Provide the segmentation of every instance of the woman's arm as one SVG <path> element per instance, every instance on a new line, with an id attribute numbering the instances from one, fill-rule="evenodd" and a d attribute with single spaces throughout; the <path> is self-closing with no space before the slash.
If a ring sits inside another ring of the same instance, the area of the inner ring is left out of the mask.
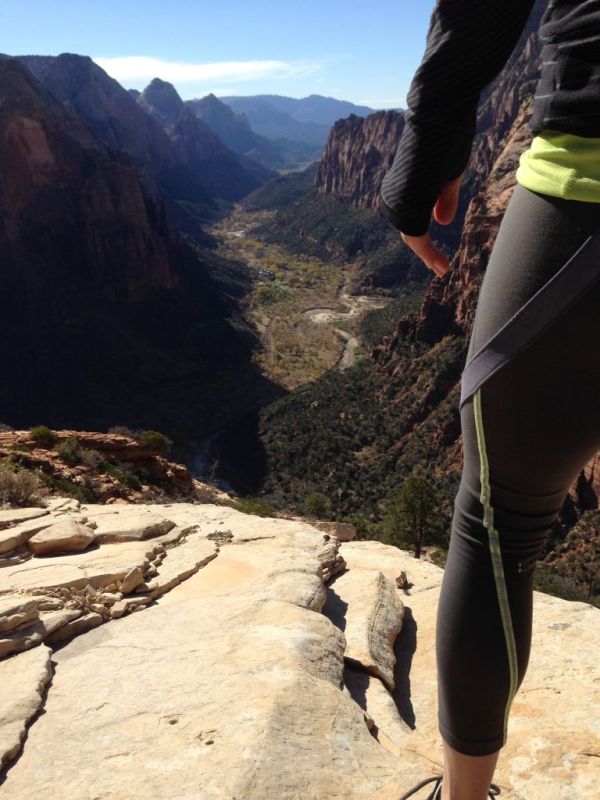
<path id="1" fill-rule="evenodd" d="M 481 90 L 497 76 L 513 51 L 536 0 L 438 0 L 430 20 L 424 56 L 412 80 L 408 94 L 404 128 L 392 165 L 384 176 L 380 191 L 381 209 L 396 227 L 407 235 L 420 236 L 428 231 L 433 209 L 443 184 L 460 176 L 468 164 L 476 128 L 477 109 Z"/>

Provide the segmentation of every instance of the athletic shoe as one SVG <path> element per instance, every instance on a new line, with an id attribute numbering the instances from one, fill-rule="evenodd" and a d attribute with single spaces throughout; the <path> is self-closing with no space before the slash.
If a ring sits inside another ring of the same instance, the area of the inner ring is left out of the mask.
<path id="1" fill-rule="evenodd" d="M 398 800 L 406 800 L 418 790 L 431 781 L 435 781 L 435 785 L 430 795 L 423 800 L 440 800 L 441 796 L 441 791 L 442 775 L 437 775 L 429 778 L 425 779 L 416 785 L 406 793 L 401 796 Z M 491 782 L 488 797 L 492 799 L 500 793 L 500 788 Z"/>

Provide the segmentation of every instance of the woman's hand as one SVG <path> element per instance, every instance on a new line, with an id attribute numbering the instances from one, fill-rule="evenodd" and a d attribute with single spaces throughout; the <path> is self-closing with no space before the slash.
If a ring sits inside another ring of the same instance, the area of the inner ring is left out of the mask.
<path id="1" fill-rule="evenodd" d="M 420 236 L 411 236 L 401 232 L 402 239 L 413 252 L 424 262 L 426 266 L 434 271 L 438 277 L 442 277 L 449 269 L 449 260 L 433 243 L 428 232 Z M 454 219 L 457 209 L 462 175 L 453 180 L 443 184 L 433 210 L 434 219 L 440 224 L 447 225 Z"/>

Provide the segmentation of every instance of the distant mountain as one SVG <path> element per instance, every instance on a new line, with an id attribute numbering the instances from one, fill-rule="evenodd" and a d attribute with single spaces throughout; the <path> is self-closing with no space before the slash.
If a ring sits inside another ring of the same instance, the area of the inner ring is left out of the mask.
<path id="1" fill-rule="evenodd" d="M 265 141 L 265 137 L 258 134 L 252 129 L 245 113 L 236 114 L 231 107 L 219 100 L 213 93 L 209 93 L 204 98 L 185 101 L 196 116 L 218 133 L 226 144 L 238 152 L 245 152 Z"/>
<path id="2" fill-rule="evenodd" d="M 175 152 L 176 164 L 161 175 L 161 183 L 169 195 L 182 201 L 184 208 L 182 214 L 186 214 L 190 203 L 202 203 L 204 198 L 217 197 L 233 202 L 240 199 L 276 175 L 275 171 L 266 169 L 251 158 L 233 152 L 213 130 L 194 114 L 192 110 L 183 102 L 172 84 L 155 77 L 136 100 L 137 104 L 162 127 L 170 140 Z M 179 221 L 184 224 L 182 216 Z"/>
<path id="3" fill-rule="evenodd" d="M 214 130 L 229 147 L 258 161 L 265 166 L 276 169 L 281 167 L 304 168 L 309 164 L 320 159 L 332 125 L 339 119 L 352 114 L 362 117 L 372 112 L 371 108 L 314 94 L 300 99 L 276 95 L 236 96 L 217 97 L 212 93 L 203 98 L 184 101 L 195 114 Z"/>
<path id="4" fill-rule="evenodd" d="M 27 67 L 52 95 L 70 111 L 83 118 L 98 139 L 113 148 L 123 150 L 130 154 L 149 182 L 163 169 L 175 164 L 175 157 L 168 138 L 158 125 L 137 105 L 135 98 L 88 57 L 69 53 L 64 53 L 58 56 L 43 56 L 37 55 L 17 56 L 18 60 Z"/>
<path id="5" fill-rule="evenodd" d="M 231 107 L 219 100 L 214 94 L 210 93 L 203 98 L 185 101 L 186 105 L 204 122 L 221 137 L 228 147 L 237 152 L 246 155 L 270 169 L 295 169 L 316 161 L 320 158 L 322 147 L 282 138 L 274 140 L 260 134 L 253 130 L 245 113 L 236 114 Z"/>
<path id="6" fill-rule="evenodd" d="M 364 117 L 372 113 L 375 109 L 362 105 L 357 105 L 351 102 L 316 94 L 312 94 L 304 98 L 294 98 L 276 95 L 265 95 L 259 96 L 279 110 L 288 113 L 294 118 L 302 122 L 314 122 L 331 126 L 339 119 L 353 114 Z"/>
<path id="7" fill-rule="evenodd" d="M 150 83 L 136 98 L 137 103 L 159 123 L 163 128 L 172 123 L 177 121 L 185 109 L 183 102 L 173 85 L 158 78 L 154 78 Z"/>
<path id="8" fill-rule="evenodd" d="M 220 100 L 228 105 L 238 114 L 245 114 L 253 130 L 265 137 L 276 140 L 282 138 L 322 148 L 327 140 L 330 125 L 326 123 L 299 121 L 290 114 L 282 110 L 263 96 L 233 97 L 221 97 Z"/>
<path id="9" fill-rule="evenodd" d="M 337 120 L 353 114 L 364 117 L 376 110 L 366 106 L 360 106 L 348 101 L 341 100 L 316 94 L 312 94 L 304 98 L 295 98 L 272 94 L 248 96 L 221 96 L 221 101 L 231 106 L 234 110 L 239 111 L 241 105 L 250 100 L 260 104 L 266 103 L 277 111 L 288 115 L 298 122 L 315 124 L 329 127 L 334 124 Z"/>

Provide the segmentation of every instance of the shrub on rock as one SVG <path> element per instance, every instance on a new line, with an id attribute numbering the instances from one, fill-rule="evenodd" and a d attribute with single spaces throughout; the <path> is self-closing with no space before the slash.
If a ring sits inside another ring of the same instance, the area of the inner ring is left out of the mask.
<path id="1" fill-rule="evenodd" d="M 30 428 L 29 433 L 30 439 L 40 445 L 49 449 L 53 447 L 57 442 L 59 438 L 56 433 L 45 425 L 38 425 Z"/>

